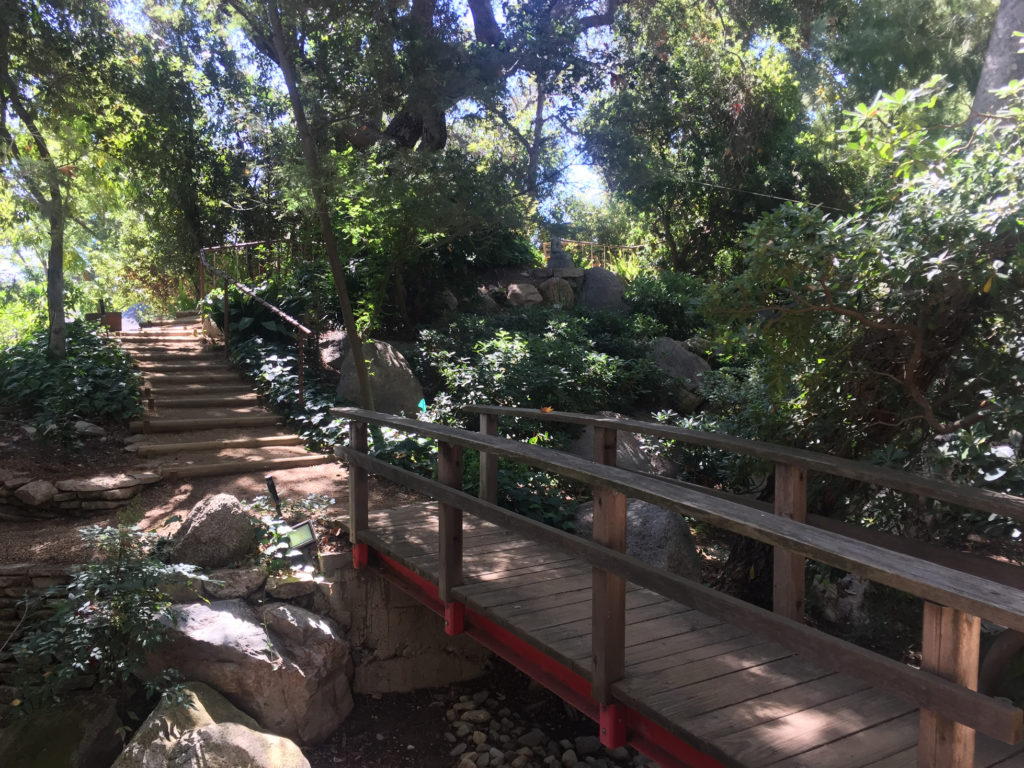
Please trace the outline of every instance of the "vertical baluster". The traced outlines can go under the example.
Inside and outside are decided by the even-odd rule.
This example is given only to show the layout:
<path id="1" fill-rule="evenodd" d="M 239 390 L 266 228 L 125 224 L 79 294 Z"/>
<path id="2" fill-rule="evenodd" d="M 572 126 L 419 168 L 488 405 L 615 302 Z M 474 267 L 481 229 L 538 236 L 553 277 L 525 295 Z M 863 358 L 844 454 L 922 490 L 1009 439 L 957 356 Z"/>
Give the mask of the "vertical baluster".
<path id="1" fill-rule="evenodd" d="M 922 670 L 932 672 L 972 690 L 977 690 L 980 646 L 980 618 L 951 608 L 934 604 L 926 601 L 924 607 L 922 642 Z M 917 754 L 918 768 L 974 768 L 975 731 L 967 726 L 922 708 L 920 712 L 919 739 Z"/>
<path id="2" fill-rule="evenodd" d="M 805 593 L 805 558 L 782 547 L 774 547 L 773 598 L 774 612 L 799 622 L 803 622 Z M 777 464 L 775 470 L 775 491 L 774 514 L 804 523 L 806 518 L 807 472 L 803 468 L 785 464 Z"/>
<path id="3" fill-rule="evenodd" d="M 612 700 L 611 685 L 623 677 L 625 661 L 625 579 L 596 567 L 593 569 L 592 606 L 592 672 L 591 695 L 601 705 L 599 723 L 601 743 L 606 747 L 615 748 L 625 743 L 624 715 L 621 707 Z M 593 488 L 593 541 L 623 553 L 626 548 L 626 496 L 620 492 L 598 485 Z M 594 461 L 609 466 L 616 466 L 617 429 L 596 426 L 594 432 Z"/>
<path id="4" fill-rule="evenodd" d="M 349 462 L 349 537 L 352 544 L 353 566 L 357 569 L 365 568 L 368 562 L 368 545 L 359 540 L 359 534 L 368 528 L 368 476 L 366 470 Z M 349 444 L 351 449 L 366 454 L 368 449 L 367 424 L 353 420 L 349 425 Z"/>
<path id="5" fill-rule="evenodd" d="M 228 280 L 225 276 L 224 283 L 223 310 L 223 335 L 225 350 L 225 355 L 229 356 L 228 348 L 229 332 L 228 328 L 229 316 L 228 284 Z"/>
<path id="6" fill-rule="evenodd" d="M 453 599 L 452 590 L 463 583 L 462 563 L 463 551 L 462 509 L 441 502 L 439 506 L 439 571 L 438 588 L 439 596 L 445 605 L 445 632 L 450 635 L 460 634 L 464 628 L 464 605 Z M 438 468 L 438 478 L 441 483 L 461 490 L 463 469 L 461 446 L 439 441 Z"/>
<path id="7" fill-rule="evenodd" d="M 497 503 L 497 479 L 498 457 L 481 450 L 479 457 L 480 470 L 479 487 L 479 498 L 490 503 Z M 498 419 L 496 415 L 486 414 L 480 414 L 480 433 L 487 435 L 498 436 Z"/>

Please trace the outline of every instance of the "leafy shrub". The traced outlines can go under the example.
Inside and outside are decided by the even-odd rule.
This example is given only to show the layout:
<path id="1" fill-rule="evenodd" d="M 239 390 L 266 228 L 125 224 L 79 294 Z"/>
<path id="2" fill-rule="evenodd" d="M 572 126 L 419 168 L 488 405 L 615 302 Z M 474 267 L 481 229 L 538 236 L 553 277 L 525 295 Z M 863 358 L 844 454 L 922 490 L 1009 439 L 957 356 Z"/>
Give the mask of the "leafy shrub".
<path id="1" fill-rule="evenodd" d="M 64 444 L 73 444 L 77 437 L 73 425 L 77 419 L 109 420 L 123 422 L 141 413 L 139 390 L 141 377 L 128 356 L 117 344 L 104 337 L 96 326 L 77 322 L 68 324 L 67 353 L 63 359 L 55 360 L 47 352 L 47 332 L 40 332 L 25 341 L 0 352 L 0 403 L 30 418 L 42 437 Z"/>
<path id="2" fill-rule="evenodd" d="M 155 557 L 157 535 L 132 526 L 120 525 L 116 527 L 94 526 L 82 529 L 83 538 L 97 549 L 98 559 L 76 571 L 68 587 L 66 599 L 60 600 L 56 612 L 26 633 L 15 645 L 13 653 L 18 664 L 13 679 L 16 687 L 25 698 L 19 702 L 19 710 L 28 711 L 59 698 L 67 690 L 87 681 L 103 689 L 124 696 L 134 673 L 144 666 L 147 653 L 166 639 L 167 629 L 165 614 L 172 604 L 160 588 L 172 580 L 193 576 L 193 566 L 164 564 Z M 169 671 L 161 678 L 144 682 L 152 693 L 175 682 L 175 674 Z"/>
<path id="3" fill-rule="evenodd" d="M 648 316 L 665 327 L 665 334 L 675 339 L 684 340 L 700 330 L 704 325 L 699 311 L 705 287 L 698 279 L 690 275 L 667 270 L 639 272 L 627 285 L 625 299 L 634 312 Z"/>

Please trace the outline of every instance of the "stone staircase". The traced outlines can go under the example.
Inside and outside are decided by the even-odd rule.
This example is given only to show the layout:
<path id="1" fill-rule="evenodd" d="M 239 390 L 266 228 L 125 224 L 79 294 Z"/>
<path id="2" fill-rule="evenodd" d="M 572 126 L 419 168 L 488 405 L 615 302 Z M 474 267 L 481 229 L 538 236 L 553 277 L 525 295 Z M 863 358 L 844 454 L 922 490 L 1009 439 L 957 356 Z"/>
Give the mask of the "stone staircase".
<path id="1" fill-rule="evenodd" d="M 144 459 L 149 459 L 147 468 L 169 479 L 254 473 L 331 463 L 332 457 L 307 451 L 301 438 L 280 428 L 282 419 L 261 406 L 257 397 L 225 359 L 223 347 L 208 342 L 196 317 L 186 315 L 172 322 L 119 334 L 120 343 L 132 356 L 143 375 L 143 417 L 130 423 L 132 448 Z"/>

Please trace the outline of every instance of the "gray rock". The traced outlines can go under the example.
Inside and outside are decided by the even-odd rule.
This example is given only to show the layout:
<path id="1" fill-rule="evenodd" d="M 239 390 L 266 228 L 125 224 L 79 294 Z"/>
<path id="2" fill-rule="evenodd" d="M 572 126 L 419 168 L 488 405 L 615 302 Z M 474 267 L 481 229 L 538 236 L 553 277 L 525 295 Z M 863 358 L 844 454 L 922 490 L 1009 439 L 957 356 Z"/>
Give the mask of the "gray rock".
<path id="1" fill-rule="evenodd" d="M 516 307 L 541 304 L 544 300 L 540 292 L 534 284 L 525 283 L 514 283 L 509 285 L 506 292 L 506 298 L 511 306 Z"/>
<path id="2" fill-rule="evenodd" d="M 555 304 L 566 307 L 571 307 L 575 302 L 575 295 L 571 286 L 567 280 L 557 277 L 553 277 L 546 280 L 539 286 L 539 290 L 546 304 Z"/>
<path id="3" fill-rule="evenodd" d="M 323 364 L 335 370 L 340 371 L 342 361 L 349 351 L 349 345 L 344 330 L 332 330 L 321 335 L 319 345 L 320 354 Z"/>
<path id="4" fill-rule="evenodd" d="M 660 371 L 673 378 L 680 379 L 688 389 L 695 390 L 699 387 L 704 373 L 710 369 L 710 365 L 702 358 L 690 351 L 685 343 L 666 337 L 657 338 L 647 356 Z"/>
<path id="5" fill-rule="evenodd" d="M 190 512 L 182 525 L 172 538 L 171 558 L 173 562 L 189 563 L 203 567 L 217 568 L 234 564 L 256 550 L 256 534 L 250 518 L 236 498 L 227 494 L 219 494 L 200 501 Z"/>
<path id="6" fill-rule="evenodd" d="M 871 622 L 865 608 L 865 601 L 872 583 L 853 574 L 846 574 L 836 582 L 817 577 L 813 580 L 811 588 L 816 594 L 823 615 L 830 622 L 847 624 L 853 626 L 864 626 Z"/>
<path id="7" fill-rule="evenodd" d="M 659 475 L 674 476 L 679 470 L 678 465 L 657 455 L 642 443 L 636 434 L 620 430 L 617 434 L 616 453 L 616 465 L 627 470 Z M 567 448 L 568 452 L 592 462 L 594 454 L 594 428 L 588 425 L 580 437 L 573 441 Z M 601 411 L 597 415 L 604 418 L 622 418 L 622 414 L 618 414 L 610 411 Z"/>
<path id="8" fill-rule="evenodd" d="M 23 485 L 16 490 L 14 496 L 24 503 L 30 506 L 41 506 L 51 501 L 58 492 L 56 486 L 49 482 L 44 480 L 34 480 Z"/>
<path id="9" fill-rule="evenodd" d="M 450 311 L 454 311 L 458 309 L 458 300 L 454 293 L 448 288 L 442 290 L 438 297 L 441 305 L 446 309 Z"/>
<path id="10" fill-rule="evenodd" d="M 317 582 L 313 576 L 302 572 L 285 575 L 268 577 L 266 585 L 267 594 L 275 599 L 284 600 L 294 599 L 306 595 L 312 594 L 317 589 Z"/>
<path id="11" fill-rule="evenodd" d="M 270 732 L 286 736 L 302 744 L 315 744 L 326 738 L 345 720 L 353 706 L 348 676 L 351 665 L 348 645 L 332 621 L 293 606 L 271 606 L 260 617 L 242 601 L 219 601 L 208 604 L 194 604 L 175 608 L 176 625 L 169 620 L 168 642 L 155 651 L 148 664 L 151 672 L 175 667 L 187 678 L 199 680 L 213 686 Z"/>
<path id="12" fill-rule="evenodd" d="M 107 435 L 106 430 L 99 426 L 87 421 L 81 420 L 74 422 L 74 428 L 77 434 L 85 436 L 95 436 L 97 437 Z"/>
<path id="13" fill-rule="evenodd" d="M 310 768 L 310 765 L 296 744 L 285 738 L 257 731 L 236 723 L 227 722 L 204 726 L 182 734 L 170 751 L 166 768 L 274 768 Z"/>
<path id="14" fill-rule="evenodd" d="M 386 342 L 378 341 L 363 344 L 363 353 L 368 362 L 372 394 L 376 410 L 393 414 L 403 413 L 413 415 L 418 412 L 420 402 L 424 396 L 422 387 L 403 356 L 391 345 Z M 359 402 L 359 387 L 352 355 L 346 355 L 340 367 L 340 378 L 337 389 L 338 398 L 350 402 Z"/>
<path id="15" fill-rule="evenodd" d="M 700 580 L 700 559 L 688 523 L 682 515 L 641 500 L 631 499 L 627 505 L 627 553 L 649 565 L 694 580 Z M 575 519 L 577 534 L 590 539 L 593 528 L 593 501 L 578 506 Z"/>
<path id="16" fill-rule="evenodd" d="M 0 766 L 15 768 L 93 768 L 110 765 L 121 751 L 122 741 L 118 731 L 122 724 L 117 714 L 114 700 L 106 696 L 87 694 L 72 697 L 64 703 L 17 720 L 0 731 Z"/>
<path id="17" fill-rule="evenodd" d="M 214 689 L 201 682 L 189 682 L 182 688 L 180 701 L 164 696 L 153 711 L 136 732 L 132 740 L 114 763 L 112 768 L 148 768 L 165 765 L 171 749 L 176 741 L 170 734 L 182 734 L 193 729 L 225 722 L 237 723 L 252 729 L 258 729 L 256 721 L 235 707 Z"/>
<path id="18" fill-rule="evenodd" d="M 626 305 L 624 300 L 625 284 L 619 276 L 609 270 L 599 267 L 595 267 L 586 270 L 577 296 L 577 304 L 584 309 L 621 313 L 626 312 Z"/>
<path id="19" fill-rule="evenodd" d="M 601 749 L 601 744 L 600 740 L 597 736 L 585 735 L 583 736 L 577 736 L 574 740 L 575 750 L 578 756 L 585 756 L 597 754 Z"/>
<path id="20" fill-rule="evenodd" d="M 212 571 L 208 574 L 208 579 L 203 584 L 203 590 L 206 596 L 215 599 L 234 599 L 245 598 L 253 594 L 267 582 L 267 576 L 264 570 L 258 567 L 236 568 L 220 569 Z"/>

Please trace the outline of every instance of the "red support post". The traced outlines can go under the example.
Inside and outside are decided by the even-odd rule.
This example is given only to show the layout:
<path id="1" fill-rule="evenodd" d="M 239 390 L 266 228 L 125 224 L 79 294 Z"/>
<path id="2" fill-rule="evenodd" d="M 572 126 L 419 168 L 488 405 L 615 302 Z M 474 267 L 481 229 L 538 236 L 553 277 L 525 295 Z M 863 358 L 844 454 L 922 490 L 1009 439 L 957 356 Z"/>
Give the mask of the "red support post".
<path id="1" fill-rule="evenodd" d="M 368 528 L 368 476 L 366 471 L 350 462 L 349 469 L 349 537 L 353 547 L 353 566 L 358 570 L 365 568 L 368 563 L 368 546 L 359 540 L 359 533 Z M 350 447 L 357 452 L 366 453 L 368 449 L 367 425 L 362 422 L 352 421 L 349 426 L 350 436 Z"/>

